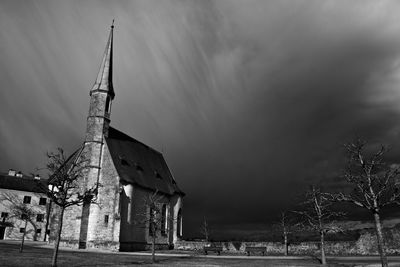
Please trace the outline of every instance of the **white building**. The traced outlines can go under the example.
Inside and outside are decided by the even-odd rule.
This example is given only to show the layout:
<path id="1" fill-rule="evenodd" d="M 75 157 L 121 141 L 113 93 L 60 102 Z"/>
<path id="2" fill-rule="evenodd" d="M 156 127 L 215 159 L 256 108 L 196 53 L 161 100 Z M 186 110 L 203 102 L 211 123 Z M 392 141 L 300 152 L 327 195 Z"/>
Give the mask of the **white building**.
<path id="1" fill-rule="evenodd" d="M 6 173 L 0 174 L 0 212 L 1 216 L 0 227 L 0 239 L 21 239 L 24 231 L 26 231 L 26 236 L 24 237 L 28 240 L 46 240 L 47 214 L 47 210 L 49 201 L 43 191 L 46 186 L 46 181 L 43 180 L 38 176 L 33 177 L 24 175 L 11 169 Z M 15 214 L 16 206 L 25 206 L 34 213 L 34 214 L 25 227 L 25 220 Z"/>

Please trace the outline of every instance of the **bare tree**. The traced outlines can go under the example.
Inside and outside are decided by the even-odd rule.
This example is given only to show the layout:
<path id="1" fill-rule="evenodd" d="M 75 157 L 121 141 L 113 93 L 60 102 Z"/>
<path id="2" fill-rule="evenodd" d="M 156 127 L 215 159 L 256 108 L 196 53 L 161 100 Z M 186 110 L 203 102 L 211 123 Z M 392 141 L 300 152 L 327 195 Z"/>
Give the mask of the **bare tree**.
<path id="1" fill-rule="evenodd" d="M 282 211 L 281 214 L 279 223 L 277 223 L 277 225 L 282 233 L 282 237 L 284 242 L 284 254 L 286 257 L 289 253 L 289 237 L 298 227 L 298 223 L 295 222 L 293 215 L 291 217 L 291 214 L 286 211 Z"/>
<path id="2" fill-rule="evenodd" d="M 397 180 L 400 172 L 399 167 L 395 167 L 384 162 L 384 156 L 388 151 L 388 147 L 381 144 L 376 153 L 367 153 L 366 148 L 367 142 L 360 139 L 355 140 L 357 141 L 344 145 L 347 153 L 348 162 L 344 177 L 348 183 L 353 187 L 350 193 L 343 192 L 339 193 L 335 196 L 336 200 L 341 201 L 349 202 L 357 206 L 368 210 L 373 215 L 374 219 L 378 244 L 378 249 L 381 259 L 382 266 L 388 266 L 386 251 L 380 215 L 382 208 L 394 204 L 400 205 L 400 190 Z"/>
<path id="3" fill-rule="evenodd" d="M 54 249 L 52 260 L 52 266 L 57 266 L 57 260 L 64 213 L 65 209 L 71 206 L 79 206 L 85 203 L 95 203 L 95 198 L 99 185 L 100 184 L 95 184 L 88 187 L 85 183 L 85 174 L 87 171 L 87 164 L 88 160 L 82 155 L 83 148 L 79 150 L 69 157 L 67 158 L 62 148 L 58 148 L 56 152 L 48 152 L 47 155 L 48 161 L 46 167 L 50 174 L 49 183 L 49 187 L 47 190 L 47 194 L 53 203 L 57 205 L 59 208 L 58 224 Z"/>
<path id="4" fill-rule="evenodd" d="M 204 217 L 200 230 L 201 232 L 202 235 L 203 233 L 206 242 L 209 242 L 210 232 L 209 230 L 209 226 L 205 216 Z"/>
<path id="5" fill-rule="evenodd" d="M 306 192 L 305 200 L 302 204 L 304 210 L 294 212 L 300 215 L 303 219 L 303 225 L 312 230 L 318 232 L 320 236 L 321 258 L 321 262 L 324 266 L 326 264 L 325 245 L 325 238 L 326 234 L 331 233 L 335 233 L 343 230 L 334 222 L 334 219 L 338 218 L 344 215 L 344 214 L 340 212 L 336 212 L 331 209 L 332 203 L 333 205 L 331 194 L 323 192 L 318 188 L 312 186 L 310 190 Z"/>
<path id="6" fill-rule="evenodd" d="M 26 236 L 28 223 L 30 223 L 34 228 L 35 229 L 34 234 L 34 240 L 36 240 L 36 228 L 37 228 L 33 220 L 36 215 L 36 213 L 32 207 L 30 207 L 26 204 L 21 202 L 21 201 L 17 196 L 10 193 L 4 193 L 1 198 L 0 201 L 5 202 L 7 202 L 8 209 L 10 210 L 10 217 L 8 218 L 14 218 L 18 220 L 22 220 L 24 224 L 23 233 L 20 247 L 19 252 L 23 252 L 25 237 Z"/>
<path id="7" fill-rule="evenodd" d="M 158 189 L 152 194 L 150 194 L 143 199 L 144 203 L 144 210 L 136 214 L 137 216 L 133 223 L 140 225 L 145 228 L 149 230 L 149 234 L 152 238 L 151 237 L 151 241 L 152 263 L 156 262 L 155 253 L 155 244 L 158 233 L 169 232 L 169 228 L 168 221 L 173 220 L 172 216 L 168 215 L 166 210 L 162 208 L 167 205 L 163 201 L 163 196 L 159 194 Z"/>

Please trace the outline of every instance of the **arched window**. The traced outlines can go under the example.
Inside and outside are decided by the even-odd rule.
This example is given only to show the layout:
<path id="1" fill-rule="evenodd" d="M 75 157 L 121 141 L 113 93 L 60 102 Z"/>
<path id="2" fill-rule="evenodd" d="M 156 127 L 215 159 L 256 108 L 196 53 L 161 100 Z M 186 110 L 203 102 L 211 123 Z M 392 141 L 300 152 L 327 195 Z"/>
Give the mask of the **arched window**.
<path id="1" fill-rule="evenodd" d="M 182 213 L 181 209 L 179 209 L 177 219 L 177 235 L 178 237 L 182 237 Z"/>
<path id="2" fill-rule="evenodd" d="M 110 113 L 110 98 L 111 97 L 107 96 L 106 101 L 106 112 L 109 113 Z"/>
<path id="3" fill-rule="evenodd" d="M 161 233 L 162 235 L 166 235 L 167 225 L 167 208 L 165 203 L 162 207 L 161 214 L 162 214 L 161 223 Z"/>

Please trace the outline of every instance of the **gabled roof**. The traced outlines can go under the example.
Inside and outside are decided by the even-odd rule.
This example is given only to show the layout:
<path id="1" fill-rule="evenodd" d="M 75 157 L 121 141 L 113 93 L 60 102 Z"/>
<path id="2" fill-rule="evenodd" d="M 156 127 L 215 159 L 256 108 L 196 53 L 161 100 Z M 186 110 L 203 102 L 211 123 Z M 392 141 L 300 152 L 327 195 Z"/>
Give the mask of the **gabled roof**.
<path id="1" fill-rule="evenodd" d="M 106 141 L 113 161 L 122 183 L 137 185 L 143 188 L 155 191 L 156 190 L 168 195 L 179 194 L 184 195 L 177 185 L 170 171 L 162 154 L 150 147 L 127 135 L 111 127 L 110 127 Z"/>
<path id="2" fill-rule="evenodd" d="M 11 176 L 6 173 L 1 173 L 0 176 L 0 188 L 5 189 L 15 190 L 22 191 L 40 193 L 45 193 L 45 189 L 47 188 L 47 180 L 45 179 L 36 180 L 32 177 L 23 175 L 23 177 Z"/>

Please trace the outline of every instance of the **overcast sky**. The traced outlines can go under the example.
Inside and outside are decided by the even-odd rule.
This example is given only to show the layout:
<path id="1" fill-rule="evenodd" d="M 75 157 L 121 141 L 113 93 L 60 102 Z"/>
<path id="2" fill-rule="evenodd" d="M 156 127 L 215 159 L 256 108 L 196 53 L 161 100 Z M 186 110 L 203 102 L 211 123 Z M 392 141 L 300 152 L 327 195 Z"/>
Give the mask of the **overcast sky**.
<path id="1" fill-rule="evenodd" d="M 291 1 L 240 0 L 196 1 L 11 1 L 1 0 L 0 5 L 0 171 L 12 168 L 28 173 L 45 164 L 45 152 L 60 146 L 71 152 L 83 141 L 89 102 L 89 92 L 95 80 L 105 46 L 111 22 L 115 17 L 114 54 L 114 87 L 116 95 L 111 116 L 112 126 L 163 152 L 179 185 L 186 193 L 184 208 L 185 235 L 198 231 L 203 216 L 207 216 L 210 225 L 222 228 L 250 228 L 274 220 L 280 210 L 291 207 L 296 196 L 310 184 L 321 184 L 332 188 L 343 167 L 343 151 L 340 145 L 359 134 L 373 142 L 392 144 L 391 161 L 400 159 L 400 1 Z"/>

